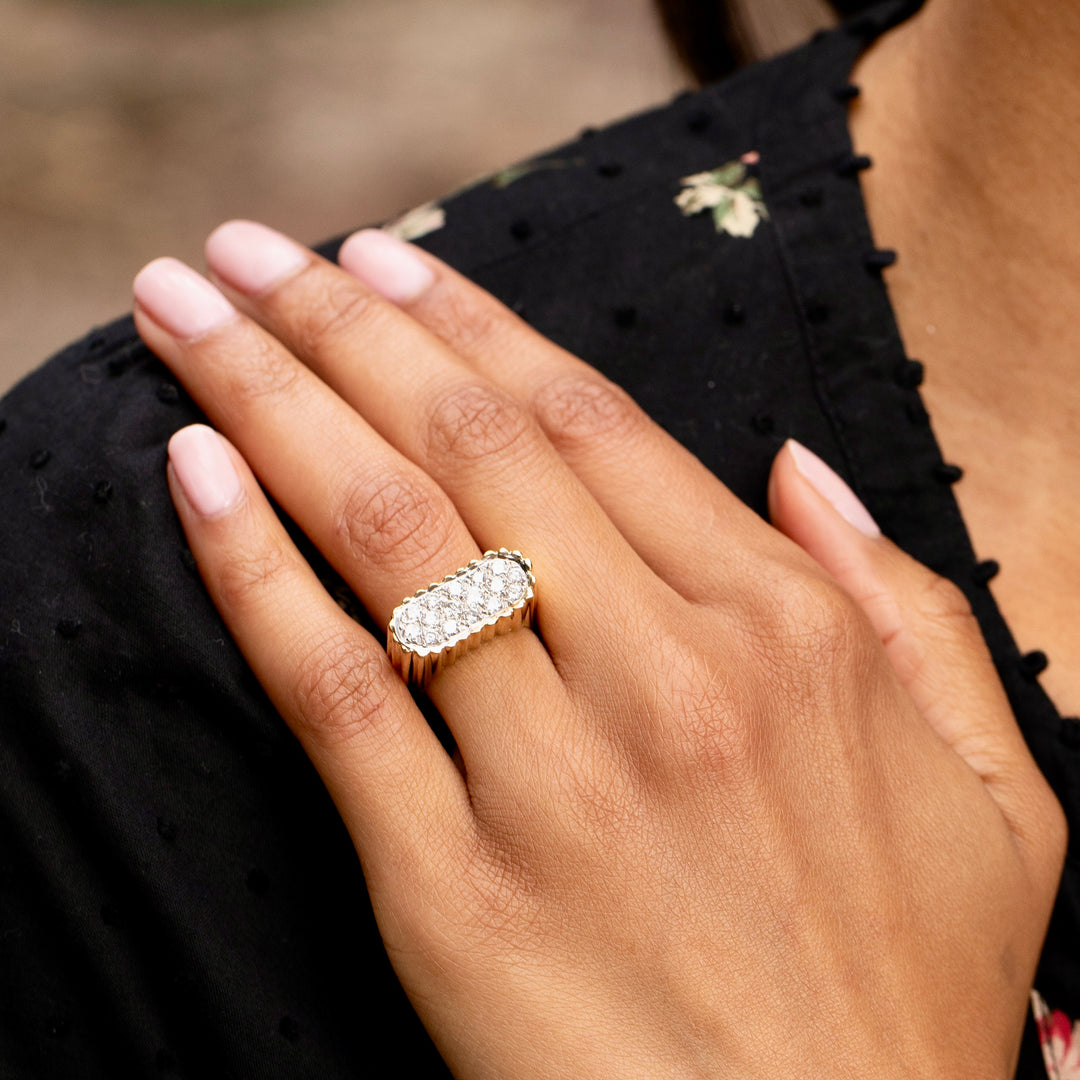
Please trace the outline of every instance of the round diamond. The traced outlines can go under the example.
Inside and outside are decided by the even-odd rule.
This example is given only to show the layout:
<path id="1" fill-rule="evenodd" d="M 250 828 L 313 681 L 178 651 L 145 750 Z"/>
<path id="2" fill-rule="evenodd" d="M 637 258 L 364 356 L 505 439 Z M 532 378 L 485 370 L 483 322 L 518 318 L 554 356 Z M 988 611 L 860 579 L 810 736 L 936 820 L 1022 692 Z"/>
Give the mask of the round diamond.
<path id="1" fill-rule="evenodd" d="M 412 648 L 441 649 L 452 640 L 477 631 L 520 603 L 528 591 L 528 577 L 524 568 L 514 557 L 490 556 L 446 581 L 433 586 L 403 603 L 395 618 L 393 631 L 398 641 Z"/>

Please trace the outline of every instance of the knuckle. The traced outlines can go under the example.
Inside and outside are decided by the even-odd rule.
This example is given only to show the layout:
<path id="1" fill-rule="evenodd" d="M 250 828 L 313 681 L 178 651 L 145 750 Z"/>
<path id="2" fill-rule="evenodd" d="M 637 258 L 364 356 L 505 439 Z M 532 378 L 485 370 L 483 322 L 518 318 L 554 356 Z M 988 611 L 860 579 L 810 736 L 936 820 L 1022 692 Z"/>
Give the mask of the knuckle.
<path id="1" fill-rule="evenodd" d="M 856 601 L 835 583 L 818 576 L 800 576 L 790 583 L 781 596 L 778 614 L 781 626 L 779 636 L 786 649 L 816 664 L 826 661 L 838 662 L 850 655 L 860 653 L 863 642 L 870 637 L 867 617 Z"/>
<path id="2" fill-rule="evenodd" d="M 434 487 L 400 475 L 380 477 L 373 486 L 369 484 L 354 487 L 348 494 L 336 519 L 336 532 L 346 550 L 354 557 L 364 562 L 410 569 L 423 563 L 450 545 L 452 522 L 448 501 Z"/>
<path id="3" fill-rule="evenodd" d="M 435 853 L 421 885 L 399 911 L 399 926 L 413 959 L 438 971 L 440 978 L 453 977 L 458 971 L 483 968 L 487 960 L 529 947 L 541 914 L 537 882 L 522 858 L 506 847 L 501 829 L 493 833 L 484 821 L 477 821 L 474 834 L 453 845 L 453 849 Z"/>
<path id="4" fill-rule="evenodd" d="M 467 934 L 474 946 L 495 945 L 499 950 L 508 944 L 516 948 L 522 947 L 528 939 L 538 914 L 533 902 L 525 868 L 520 858 L 496 848 L 471 853 L 467 870 L 459 879 L 455 900 L 459 909 L 467 912 Z"/>
<path id="5" fill-rule="evenodd" d="M 360 736 L 378 732 L 385 738 L 392 738 L 393 672 L 389 670 L 384 655 L 373 648 L 366 649 L 350 635 L 339 631 L 313 644 L 299 666 L 300 674 L 295 687 L 295 715 L 300 726 L 321 745 L 332 748 L 353 742 Z"/>
<path id="6" fill-rule="evenodd" d="M 747 659 L 758 666 L 763 686 L 774 707 L 795 708 L 799 714 L 826 716 L 835 710 L 836 702 L 849 695 L 852 688 L 878 671 L 883 655 L 880 640 L 860 605 L 836 583 L 820 575 L 786 574 L 770 589 L 763 589 L 753 601 L 746 642 L 753 655 Z"/>
<path id="7" fill-rule="evenodd" d="M 342 338 L 356 335 L 362 331 L 368 331 L 384 309 L 375 295 L 364 292 L 356 282 L 335 273 L 320 273 L 305 304 L 306 314 L 296 330 L 297 349 L 301 356 L 315 357 L 325 355 L 341 342 Z"/>
<path id="8" fill-rule="evenodd" d="M 711 777 L 722 775 L 728 787 L 735 786 L 753 771 L 754 749 L 754 708 L 750 684 L 738 677 L 736 666 L 718 648 L 710 647 L 703 641 L 690 647 L 674 642 L 672 648 L 682 651 L 678 661 L 665 665 L 667 692 L 674 721 L 674 731 L 683 764 L 694 772 L 703 771 Z"/>
<path id="9" fill-rule="evenodd" d="M 610 746 L 593 744 L 567 732 L 567 737 L 557 741 L 552 751 L 553 802 L 549 812 L 562 830 L 569 829 L 595 842 L 616 846 L 626 837 L 641 836 L 640 806 L 642 799 L 640 784 L 633 769 L 624 768 L 622 762 L 613 759 Z"/>
<path id="10" fill-rule="evenodd" d="M 486 297 L 478 299 L 461 288 L 454 287 L 443 290 L 437 302 L 424 316 L 425 323 L 439 338 L 449 343 L 464 356 L 475 355 L 489 348 L 500 340 L 505 332 L 509 318 L 508 313 L 492 299 Z"/>
<path id="11" fill-rule="evenodd" d="M 217 567 L 215 575 L 215 589 L 219 601 L 224 610 L 233 616 L 241 614 L 247 609 L 277 592 L 282 579 L 292 570 L 291 558 L 280 544 L 271 544 L 256 550 L 235 549 L 227 552 Z"/>
<path id="12" fill-rule="evenodd" d="M 637 662 L 641 677 L 633 681 L 639 690 L 612 688 L 608 695 L 618 714 L 633 716 L 638 730 L 630 755 L 632 777 L 644 788 L 673 769 L 684 780 L 705 773 L 713 783 L 718 775 L 727 783 L 736 783 L 746 775 L 752 759 L 756 680 L 744 676 L 751 667 L 750 650 L 732 634 L 731 624 L 718 625 L 711 616 L 684 607 L 676 617 L 639 621 L 632 626 L 634 640 L 640 643 Z M 597 807 L 610 806 L 613 814 L 626 814 L 626 804 L 641 801 L 637 791 L 628 781 L 621 787 L 611 787 L 594 792 Z M 630 695 L 624 704 L 619 694 Z"/>
<path id="13" fill-rule="evenodd" d="M 305 371 L 281 345 L 262 334 L 256 334 L 242 348 L 230 351 L 227 364 L 219 365 L 219 370 L 225 373 L 228 381 L 224 398 L 227 402 L 243 404 L 268 397 L 281 397 L 295 392 Z"/>
<path id="14" fill-rule="evenodd" d="M 1068 819 L 1061 804 L 1051 791 L 1048 801 L 1046 833 L 1048 842 L 1055 865 L 1058 869 L 1064 862 L 1069 845 L 1069 830 Z"/>
<path id="15" fill-rule="evenodd" d="M 1038 826 L 1039 838 L 1045 848 L 1045 861 L 1050 869 L 1055 880 L 1064 862 L 1069 845 L 1069 828 L 1068 819 L 1062 805 L 1053 789 L 1041 773 L 1037 773 L 1037 787 L 1034 800 L 1035 804 L 1034 811 Z"/>
<path id="16" fill-rule="evenodd" d="M 927 570 L 920 585 L 917 596 L 917 604 L 928 616 L 946 626 L 973 625 L 974 618 L 970 603 L 961 589 L 952 581 Z"/>
<path id="17" fill-rule="evenodd" d="M 558 376 L 544 385 L 533 397 L 532 405 L 538 421 L 551 442 L 560 450 L 570 450 L 577 446 L 595 444 L 597 439 L 618 440 L 620 446 L 644 430 L 647 423 L 645 415 L 627 392 L 613 383 L 596 375 L 575 373 Z"/>
<path id="18" fill-rule="evenodd" d="M 494 455 L 516 459 L 524 458 L 538 443 L 538 433 L 531 418 L 510 395 L 492 386 L 471 383 L 455 387 L 437 398 L 429 414 L 428 427 L 428 449 L 435 457 L 471 461 Z"/>

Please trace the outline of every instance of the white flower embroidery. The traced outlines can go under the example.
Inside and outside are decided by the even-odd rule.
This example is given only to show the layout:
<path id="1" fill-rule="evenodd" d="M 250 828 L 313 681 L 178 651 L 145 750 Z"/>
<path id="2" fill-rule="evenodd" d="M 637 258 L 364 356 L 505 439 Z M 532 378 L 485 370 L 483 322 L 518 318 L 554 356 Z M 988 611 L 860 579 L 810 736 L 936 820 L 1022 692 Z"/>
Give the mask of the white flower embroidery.
<path id="1" fill-rule="evenodd" d="M 409 241 L 418 239 L 443 228 L 446 222 L 446 214 L 444 209 L 436 203 L 430 202 L 413 209 L 384 225 L 382 230 L 402 240 Z"/>
<path id="2" fill-rule="evenodd" d="M 723 229 L 733 236 L 749 238 L 753 236 L 761 216 L 758 211 L 760 204 L 744 191 L 740 190 L 734 192 L 732 198 L 732 205 L 728 213 L 723 217 Z"/>
<path id="3" fill-rule="evenodd" d="M 716 230 L 737 237 L 749 238 L 753 236 L 760 221 L 768 218 L 768 212 L 763 200 L 760 184 L 756 177 L 748 176 L 748 166 L 758 163 L 758 156 L 752 151 L 737 161 L 730 162 L 717 169 L 685 177 L 680 181 L 683 186 L 675 201 L 684 215 L 690 217 L 710 209 Z"/>

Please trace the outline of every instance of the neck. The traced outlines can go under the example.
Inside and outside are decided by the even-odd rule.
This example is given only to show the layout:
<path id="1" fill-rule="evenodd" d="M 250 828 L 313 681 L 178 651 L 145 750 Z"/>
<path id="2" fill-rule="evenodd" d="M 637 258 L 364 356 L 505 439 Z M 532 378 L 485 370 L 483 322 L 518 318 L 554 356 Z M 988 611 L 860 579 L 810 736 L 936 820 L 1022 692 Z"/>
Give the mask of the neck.
<path id="1" fill-rule="evenodd" d="M 1039 159 L 1022 157 L 1025 152 L 1053 155 L 1053 162 L 1080 162 L 1080 145 L 1075 137 L 1080 117 L 1080 80 L 1076 61 L 1080 44 L 1080 7 L 1071 0 L 929 0 L 920 15 L 907 24 L 908 36 L 896 44 L 907 51 L 919 79 L 915 87 L 918 111 L 934 125 L 938 148 L 959 164 L 978 169 L 970 176 L 981 180 L 989 196 L 999 196 L 1010 189 L 1016 194 L 1018 173 L 1047 172 L 1029 168 Z M 984 173 L 986 166 L 1003 166 L 1002 172 Z"/>
<path id="2" fill-rule="evenodd" d="M 854 77 L 864 86 L 864 97 L 852 113 L 853 138 L 878 161 L 866 178 L 867 202 L 879 243 L 899 249 L 902 260 L 888 278 L 909 350 L 915 355 L 940 353 L 943 368 L 939 373 L 971 406 L 1016 430 L 1037 425 L 1052 438 L 1080 429 L 1080 332 L 1074 316 L 1080 302 L 1080 125 L 1080 6 L 1073 0 L 929 0 L 921 12 L 877 43 L 861 61 Z M 995 343 L 1010 350 L 1007 358 L 994 350 Z"/>
<path id="3" fill-rule="evenodd" d="M 966 469 L 955 494 L 979 557 L 996 557 L 1004 568 L 992 588 L 1023 649 L 1042 647 L 1055 659 L 1041 681 L 1064 710 L 1080 707 L 1080 634 L 1074 614 L 1080 599 L 1080 551 L 1075 544 L 1076 510 L 1070 496 L 1080 488 L 1080 271 L 1080 76 L 1080 4 L 1075 0 L 929 0 L 921 13 L 882 38 L 862 58 L 853 77 L 864 88 L 849 117 L 855 146 L 875 159 L 875 167 L 863 174 L 866 204 L 878 246 L 897 248 L 901 259 L 885 276 L 908 354 L 926 360 L 925 397 L 943 455 Z"/>

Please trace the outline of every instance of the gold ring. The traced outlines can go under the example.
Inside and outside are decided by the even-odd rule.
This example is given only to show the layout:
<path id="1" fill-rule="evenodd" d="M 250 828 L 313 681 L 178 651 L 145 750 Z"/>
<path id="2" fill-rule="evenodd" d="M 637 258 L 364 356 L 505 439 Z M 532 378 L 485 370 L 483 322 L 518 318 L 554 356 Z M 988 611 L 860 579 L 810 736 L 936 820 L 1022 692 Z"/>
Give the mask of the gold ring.
<path id="1" fill-rule="evenodd" d="M 388 627 L 387 651 L 391 661 L 407 681 L 424 685 L 432 676 L 450 665 L 472 648 L 501 634 L 532 624 L 536 604 L 535 583 L 531 561 L 518 551 L 502 548 L 497 551 L 490 551 L 438 582 L 417 591 L 395 608 Z"/>

